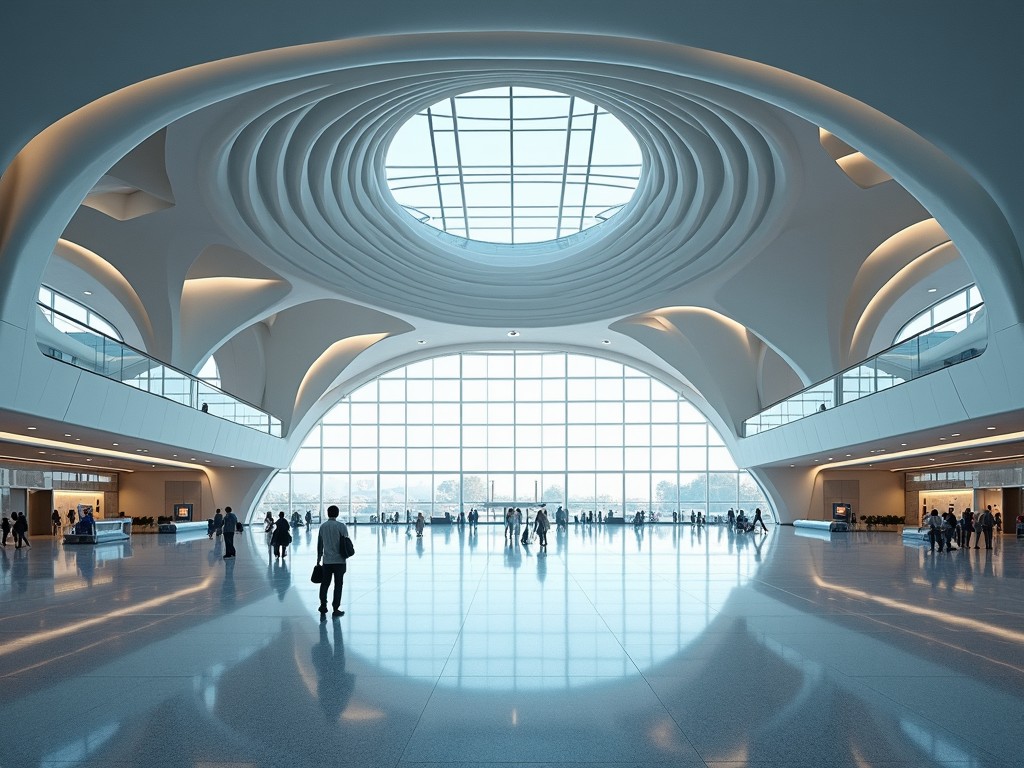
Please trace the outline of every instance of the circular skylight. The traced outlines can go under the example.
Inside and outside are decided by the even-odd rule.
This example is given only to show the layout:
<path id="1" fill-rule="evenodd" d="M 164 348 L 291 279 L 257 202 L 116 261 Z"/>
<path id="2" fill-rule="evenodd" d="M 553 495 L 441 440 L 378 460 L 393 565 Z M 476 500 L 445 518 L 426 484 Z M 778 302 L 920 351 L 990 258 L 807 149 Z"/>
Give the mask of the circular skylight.
<path id="1" fill-rule="evenodd" d="M 573 235 L 601 223 L 622 209 L 634 195 L 642 167 L 641 150 L 631 132 L 607 110 L 577 97 L 533 88 L 511 86 L 474 91 L 449 98 L 413 115 L 395 134 L 386 157 L 386 179 L 397 202 L 423 223 L 455 236 L 481 242 L 516 245 L 546 242 Z"/>

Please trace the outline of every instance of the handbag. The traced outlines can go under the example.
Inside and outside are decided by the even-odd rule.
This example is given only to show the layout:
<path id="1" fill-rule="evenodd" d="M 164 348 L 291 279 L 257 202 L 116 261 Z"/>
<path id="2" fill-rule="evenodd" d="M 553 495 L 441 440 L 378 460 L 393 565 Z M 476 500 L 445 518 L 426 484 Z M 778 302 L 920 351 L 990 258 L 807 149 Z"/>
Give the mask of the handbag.
<path id="1" fill-rule="evenodd" d="M 310 578 L 312 583 L 316 583 L 318 584 L 322 582 L 323 574 L 323 569 L 322 565 L 318 563 L 313 568 L 312 573 Z"/>
<path id="2" fill-rule="evenodd" d="M 340 540 L 340 550 L 343 557 L 347 559 L 355 555 L 354 546 L 350 538 L 346 536 L 342 536 Z"/>

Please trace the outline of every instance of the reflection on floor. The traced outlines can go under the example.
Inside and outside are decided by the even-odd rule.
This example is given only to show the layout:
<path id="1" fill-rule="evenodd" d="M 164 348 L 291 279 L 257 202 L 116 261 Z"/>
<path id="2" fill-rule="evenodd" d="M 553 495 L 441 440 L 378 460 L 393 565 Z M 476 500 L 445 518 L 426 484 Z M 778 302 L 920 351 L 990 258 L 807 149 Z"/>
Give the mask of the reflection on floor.
<path id="1" fill-rule="evenodd" d="M 409 766 L 424 764 L 739 766 L 1019 766 L 1024 706 L 1024 543 L 1006 536 L 993 549 L 931 554 L 891 533 L 836 534 L 829 538 L 799 536 L 790 528 L 775 528 L 767 535 L 730 533 L 723 528 L 578 526 L 549 536 L 550 548 L 505 544 L 500 527 L 429 529 L 422 540 L 402 527 L 356 527 L 341 620 L 320 621 L 309 573 L 315 558 L 315 537 L 301 529 L 286 560 L 274 560 L 260 531 L 241 535 L 237 560 L 223 560 L 220 540 L 137 535 L 130 544 L 67 547 L 37 538 L 31 550 L 0 549 L 0 719 L 8 736 L 0 749 L 0 766 Z"/>

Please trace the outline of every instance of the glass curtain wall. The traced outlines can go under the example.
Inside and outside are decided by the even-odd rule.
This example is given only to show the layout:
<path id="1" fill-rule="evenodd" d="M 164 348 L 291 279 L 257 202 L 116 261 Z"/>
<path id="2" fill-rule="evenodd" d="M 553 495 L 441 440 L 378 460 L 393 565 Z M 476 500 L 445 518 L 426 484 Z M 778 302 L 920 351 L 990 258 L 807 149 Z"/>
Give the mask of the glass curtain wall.
<path id="1" fill-rule="evenodd" d="M 697 510 L 711 515 L 740 507 L 769 509 L 765 497 L 748 472 L 739 470 L 718 434 L 694 406 L 667 386 L 636 369 L 600 358 L 563 353 L 508 352 L 455 354 L 422 361 L 391 372 L 361 387 L 329 411 L 309 434 L 291 464 L 271 481 L 255 513 L 262 517 L 268 511 L 320 515 L 328 504 L 340 505 L 343 519 L 363 522 L 421 512 L 428 518 L 477 508 L 482 521 L 499 521 L 503 505 L 567 505 L 571 516 L 590 512 L 631 516 L 640 509 L 662 522 Z"/>

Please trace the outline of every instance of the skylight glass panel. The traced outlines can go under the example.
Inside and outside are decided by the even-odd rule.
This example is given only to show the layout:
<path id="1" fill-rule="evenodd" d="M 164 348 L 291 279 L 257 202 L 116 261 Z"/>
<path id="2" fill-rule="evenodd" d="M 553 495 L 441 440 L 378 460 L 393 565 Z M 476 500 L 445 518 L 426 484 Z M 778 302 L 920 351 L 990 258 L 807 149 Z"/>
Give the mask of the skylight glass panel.
<path id="1" fill-rule="evenodd" d="M 595 226 L 621 210 L 633 197 L 642 170 L 641 148 L 627 128 L 605 109 L 577 97 L 537 89 L 512 86 L 473 92 L 449 98 L 416 114 L 397 131 L 386 157 L 387 182 L 397 202 L 422 223 L 459 237 L 485 242 L 517 245 L 545 242 L 563 238 Z"/>

